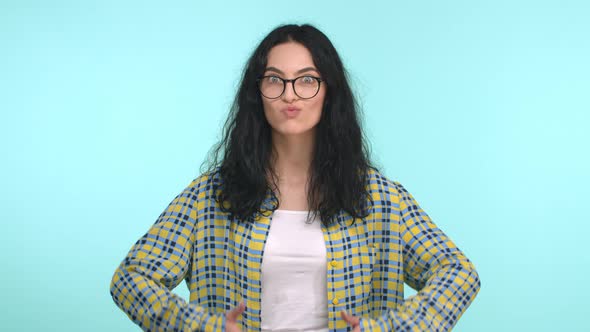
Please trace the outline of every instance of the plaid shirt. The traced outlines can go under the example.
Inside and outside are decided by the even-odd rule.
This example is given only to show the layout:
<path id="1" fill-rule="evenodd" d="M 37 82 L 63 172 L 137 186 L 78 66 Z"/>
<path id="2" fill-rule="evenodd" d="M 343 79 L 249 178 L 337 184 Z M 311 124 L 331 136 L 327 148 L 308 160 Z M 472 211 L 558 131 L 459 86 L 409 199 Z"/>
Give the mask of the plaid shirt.
<path id="1" fill-rule="evenodd" d="M 328 227 L 322 226 L 327 254 L 328 327 L 330 331 L 349 331 L 350 327 L 338 314 L 343 310 L 360 318 L 361 331 L 445 331 L 451 329 L 473 300 L 480 288 L 480 281 L 473 264 L 433 222 L 401 184 L 389 180 L 375 170 L 370 170 L 367 184 L 372 198 L 370 215 L 351 224 L 352 216 L 342 211 L 338 216 L 338 222 Z M 231 222 L 230 214 L 222 211 L 215 199 L 220 179 L 218 173 L 199 176 L 173 200 L 148 231 L 134 245 L 114 273 L 110 286 L 110 292 L 117 306 L 145 331 L 225 331 L 225 313 L 243 300 L 247 308 L 238 321 L 245 331 L 261 331 L 261 266 L 265 241 L 269 232 L 271 213 L 257 215 L 253 223 Z M 190 303 L 170 291 L 185 279 L 190 292 Z M 262 211 L 273 211 L 276 207 L 269 190 L 262 206 Z M 404 281 L 419 292 L 404 300 Z"/>

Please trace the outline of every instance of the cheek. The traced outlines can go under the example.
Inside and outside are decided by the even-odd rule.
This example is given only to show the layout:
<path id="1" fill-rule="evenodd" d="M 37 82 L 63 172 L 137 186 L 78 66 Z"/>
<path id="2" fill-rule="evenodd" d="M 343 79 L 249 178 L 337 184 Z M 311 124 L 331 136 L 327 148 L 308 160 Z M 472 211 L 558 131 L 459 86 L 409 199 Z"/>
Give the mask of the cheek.
<path id="1" fill-rule="evenodd" d="M 314 103 L 312 107 L 313 108 L 313 112 L 312 112 L 314 119 L 314 121 L 319 121 L 319 118 L 320 120 L 323 109 L 323 103 L 322 101 L 318 101 Z"/>
<path id="2" fill-rule="evenodd" d="M 263 109 L 265 117 L 269 123 L 270 122 L 273 120 L 271 118 L 276 115 L 277 112 L 273 109 L 275 108 L 271 103 L 267 101 L 263 101 Z"/>
<path id="3" fill-rule="evenodd" d="M 317 96 L 321 98 L 319 98 L 313 102 L 313 109 L 317 111 L 316 112 L 318 115 L 318 117 L 322 115 L 321 114 L 323 110 L 325 98 L 325 94 L 321 94 L 321 95 Z"/>

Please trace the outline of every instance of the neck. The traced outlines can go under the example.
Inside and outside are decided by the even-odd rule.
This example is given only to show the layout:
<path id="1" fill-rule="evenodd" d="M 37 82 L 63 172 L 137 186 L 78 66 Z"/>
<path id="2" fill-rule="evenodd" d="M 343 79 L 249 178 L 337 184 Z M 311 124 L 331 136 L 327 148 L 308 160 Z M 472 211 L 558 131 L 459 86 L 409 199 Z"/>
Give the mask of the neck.
<path id="1" fill-rule="evenodd" d="M 296 135 L 286 136 L 273 133 L 272 137 L 273 147 L 273 158 L 271 164 L 275 173 L 278 174 L 279 182 L 286 183 L 297 183 L 306 182 L 309 177 L 309 171 L 312 163 L 315 138 L 314 132 L 304 135 Z"/>

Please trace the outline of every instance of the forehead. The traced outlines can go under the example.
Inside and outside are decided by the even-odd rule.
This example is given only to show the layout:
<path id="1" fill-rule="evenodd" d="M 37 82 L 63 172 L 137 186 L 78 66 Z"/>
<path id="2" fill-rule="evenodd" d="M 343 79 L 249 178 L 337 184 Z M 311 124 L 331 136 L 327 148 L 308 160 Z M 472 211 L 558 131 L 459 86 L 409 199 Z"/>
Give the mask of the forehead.
<path id="1" fill-rule="evenodd" d="M 267 67 L 274 67 L 286 73 L 286 74 L 293 73 L 303 68 L 310 67 L 315 67 L 311 54 L 307 48 L 301 44 L 293 42 L 289 42 L 274 46 L 269 52 L 267 60 Z"/>

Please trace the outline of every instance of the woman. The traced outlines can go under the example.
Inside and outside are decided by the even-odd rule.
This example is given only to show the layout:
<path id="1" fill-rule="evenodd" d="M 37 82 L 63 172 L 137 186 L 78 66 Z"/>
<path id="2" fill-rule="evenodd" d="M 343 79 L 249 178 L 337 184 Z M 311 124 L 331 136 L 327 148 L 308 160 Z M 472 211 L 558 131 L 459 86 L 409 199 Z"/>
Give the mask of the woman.
<path id="1" fill-rule="evenodd" d="M 147 331 L 367 331 L 450 330 L 475 297 L 480 287 L 479 277 L 473 265 L 443 232 L 434 224 L 402 185 L 386 178 L 370 163 L 357 116 L 357 108 L 340 59 L 332 44 L 324 34 L 312 26 L 285 25 L 277 28 L 264 38 L 249 60 L 220 144 L 213 150 L 211 167 L 174 199 L 146 234 L 137 241 L 116 271 L 111 281 L 111 293 L 115 302 L 134 322 Z M 190 290 L 190 303 L 171 292 L 184 278 Z M 404 281 L 419 292 L 404 300 L 403 288 Z"/>

